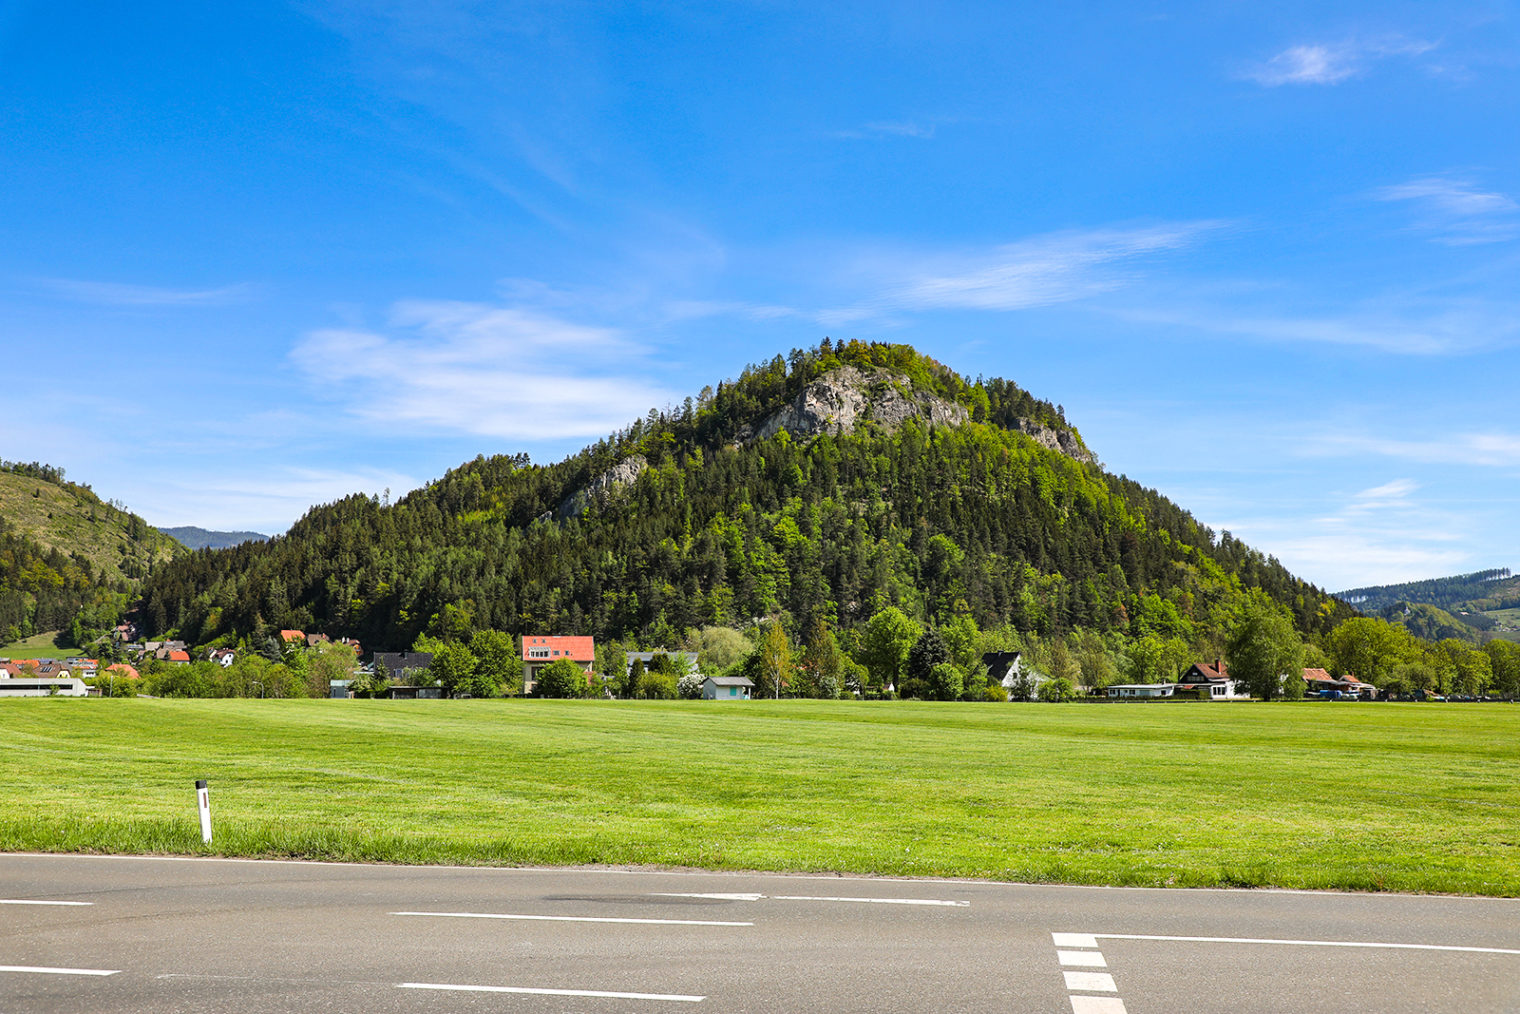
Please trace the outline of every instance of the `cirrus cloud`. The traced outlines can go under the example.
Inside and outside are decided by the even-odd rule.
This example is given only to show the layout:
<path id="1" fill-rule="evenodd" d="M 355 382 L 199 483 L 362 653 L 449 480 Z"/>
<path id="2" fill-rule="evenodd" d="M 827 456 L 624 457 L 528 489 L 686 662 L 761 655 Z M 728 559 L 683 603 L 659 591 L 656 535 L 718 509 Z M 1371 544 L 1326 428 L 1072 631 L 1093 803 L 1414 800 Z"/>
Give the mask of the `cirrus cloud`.
<path id="1" fill-rule="evenodd" d="M 328 328 L 311 331 L 295 346 L 290 358 L 316 383 L 337 382 L 348 412 L 370 424 L 526 440 L 602 436 L 629 423 L 655 405 L 670 403 L 675 396 L 647 378 L 654 370 L 644 359 L 646 353 L 613 329 L 580 324 L 532 308 L 452 301 L 403 301 L 394 306 L 386 328 Z"/>

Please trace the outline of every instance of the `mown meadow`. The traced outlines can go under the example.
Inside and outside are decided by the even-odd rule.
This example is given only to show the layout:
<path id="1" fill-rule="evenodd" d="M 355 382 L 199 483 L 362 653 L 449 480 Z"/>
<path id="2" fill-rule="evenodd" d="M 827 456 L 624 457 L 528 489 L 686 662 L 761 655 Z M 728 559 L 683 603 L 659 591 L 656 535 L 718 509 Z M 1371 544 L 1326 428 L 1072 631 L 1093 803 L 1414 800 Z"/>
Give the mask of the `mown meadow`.
<path id="1" fill-rule="evenodd" d="M 980 877 L 1016 881 L 1169 886 L 1266 886 L 1520 895 L 1520 705 L 1350 703 L 1047 705 L 792 701 L 742 703 L 512 700 L 420 701 L 33 699 L 0 701 L 0 850 L 199 854 L 411 863 L 498 864 L 644 864 L 706 868 Z M 209 778 L 216 839 L 202 845 L 195 811 L 194 779 Z"/>

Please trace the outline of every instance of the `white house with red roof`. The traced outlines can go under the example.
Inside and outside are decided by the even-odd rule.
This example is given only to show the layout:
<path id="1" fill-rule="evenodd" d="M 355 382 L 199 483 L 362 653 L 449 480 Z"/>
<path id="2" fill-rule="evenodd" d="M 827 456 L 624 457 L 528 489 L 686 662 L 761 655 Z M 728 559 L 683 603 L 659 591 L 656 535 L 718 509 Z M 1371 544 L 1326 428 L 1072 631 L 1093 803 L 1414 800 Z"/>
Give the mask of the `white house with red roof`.
<path id="1" fill-rule="evenodd" d="M 1222 658 L 1216 658 L 1215 663 L 1194 663 L 1183 675 L 1176 686 L 1176 697 L 1195 697 L 1202 700 L 1247 700 L 1251 696 L 1238 682 L 1230 677 L 1227 667 Z"/>
<path id="2" fill-rule="evenodd" d="M 570 659 L 589 675 L 593 672 L 595 660 L 594 638 L 590 636 L 548 636 L 524 635 L 522 639 L 522 651 L 524 694 L 531 694 L 536 686 L 538 672 L 545 666 L 560 659 Z"/>

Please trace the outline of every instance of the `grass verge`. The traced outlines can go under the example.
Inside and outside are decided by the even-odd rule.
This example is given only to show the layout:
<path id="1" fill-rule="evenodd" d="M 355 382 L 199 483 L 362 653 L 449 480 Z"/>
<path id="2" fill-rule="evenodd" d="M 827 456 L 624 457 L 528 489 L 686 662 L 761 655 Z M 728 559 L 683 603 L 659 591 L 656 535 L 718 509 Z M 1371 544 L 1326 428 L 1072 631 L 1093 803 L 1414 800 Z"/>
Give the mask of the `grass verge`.
<path id="1" fill-rule="evenodd" d="M 833 702 L 245 701 L 31 699 L 0 701 L 0 850 L 202 854 L 414 863 L 509 864 L 648 864 L 712 868 L 981 877 L 1017 881 L 1163 886 L 1265 886 L 1520 895 L 1520 706 L 1278 704 L 1068 707 Z M 210 847 L 200 844 L 192 783 L 210 779 L 216 836 Z"/>

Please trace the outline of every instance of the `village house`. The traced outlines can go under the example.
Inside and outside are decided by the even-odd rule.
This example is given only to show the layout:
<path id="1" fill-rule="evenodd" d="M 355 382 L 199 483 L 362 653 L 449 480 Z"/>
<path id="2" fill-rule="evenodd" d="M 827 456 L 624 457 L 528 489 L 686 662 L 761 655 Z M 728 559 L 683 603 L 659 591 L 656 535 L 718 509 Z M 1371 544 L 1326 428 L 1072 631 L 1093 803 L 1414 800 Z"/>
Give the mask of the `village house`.
<path id="1" fill-rule="evenodd" d="M 589 636 L 550 636 L 524 635 L 522 639 L 522 651 L 524 694 L 532 694 L 537 682 L 538 674 L 546 665 L 563 658 L 573 661 L 589 676 L 593 671 L 595 660 L 594 638 Z"/>
<path id="2" fill-rule="evenodd" d="M 236 650 L 228 648 L 212 649 L 208 654 L 208 659 L 216 663 L 223 668 L 228 668 L 232 666 L 236 659 Z"/>
<path id="3" fill-rule="evenodd" d="M 982 664 L 986 668 L 989 680 L 998 684 L 1011 696 L 1021 682 L 1027 680 L 1029 691 L 1036 691 L 1041 684 L 1050 680 L 1047 675 L 1029 666 L 1022 661 L 1022 653 L 1018 651 L 996 651 L 982 654 Z"/>
<path id="4" fill-rule="evenodd" d="M 375 652 L 373 663 L 376 672 L 383 672 L 387 682 L 405 681 L 411 672 L 428 668 L 432 663 L 434 654 L 427 652 Z"/>
<path id="5" fill-rule="evenodd" d="M 1114 684 L 1105 688 L 1107 696 L 1112 699 L 1156 699 L 1174 697 L 1177 684 L 1167 683 L 1155 684 Z"/>
<path id="6" fill-rule="evenodd" d="M 631 672 L 635 660 L 642 661 L 647 669 L 657 655 L 664 655 L 677 662 L 678 666 L 688 673 L 697 671 L 698 652 L 669 651 L 662 649 L 656 651 L 644 652 L 625 652 L 625 672 Z"/>
<path id="7" fill-rule="evenodd" d="M 1306 695 L 1339 699 L 1358 698 L 1371 700 L 1375 698 L 1377 692 L 1374 686 L 1358 680 L 1349 674 L 1340 678 L 1332 677 L 1324 668 L 1305 668 L 1303 672 L 1303 679 L 1306 685 Z"/>
<path id="8" fill-rule="evenodd" d="M 1217 658 L 1213 664 L 1193 663 L 1176 685 L 1174 696 L 1195 698 L 1202 700 L 1249 700 L 1249 693 L 1239 689 L 1238 682 L 1230 678 L 1227 667 L 1222 659 Z"/>
<path id="9" fill-rule="evenodd" d="M 702 699 L 713 700 L 750 699 L 754 684 L 749 678 L 741 676 L 709 676 L 702 683 Z"/>

